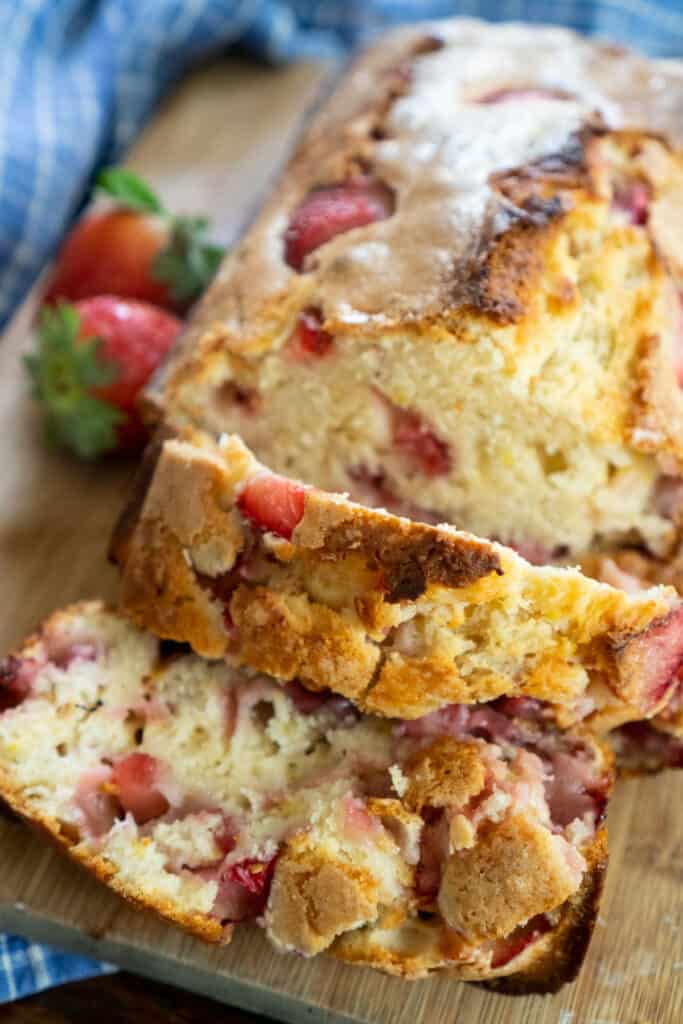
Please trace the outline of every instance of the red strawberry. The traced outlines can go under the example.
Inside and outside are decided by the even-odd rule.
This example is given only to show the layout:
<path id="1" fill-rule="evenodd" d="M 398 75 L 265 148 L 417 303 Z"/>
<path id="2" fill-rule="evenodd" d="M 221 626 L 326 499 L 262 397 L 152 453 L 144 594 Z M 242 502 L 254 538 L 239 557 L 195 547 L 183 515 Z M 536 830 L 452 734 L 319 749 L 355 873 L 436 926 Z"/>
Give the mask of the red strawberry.
<path id="1" fill-rule="evenodd" d="M 674 361 L 677 378 L 679 386 L 683 388 L 683 293 L 679 293 L 679 320 L 678 333 L 674 343 Z"/>
<path id="2" fill-rule="evenodd" d="M 207 881 L 217 882 L 217 890 L 212 913 L 223 921 L 234 922 L 257 916 L 265 910 L 277 856 L 265 861 L 248 858 L 226 867 L 220 865 L 207 868 L 194 869 L 196 874 Z"/>
<path id="3" fill-rule="evenodd" d="M 293 332 L 287 344 L 287 353 L 296 361 L 304 361 L 313 357 L 319 358 L 325 356 L 330 350 L 335 342 L 333 336 L 321 328 L 321 311 L 311 306 L 300 313 Z"/>
<path id="4" fill-rule="evenodd" d="M 223 249 L 206 242 L 207 221 L 203 218 L 172 217 L 147 185 L 129 171 L 113 168 L 102 172 L 98 180 L 98 187 L 117 202 L 117 208 L 107 212 L 87 215 L 71 231 L 58 254 L 54 271 L 45 293 L 45 302 L 54 303 L 61 299 L 73 301 L 104 294 L 143 300 L 173 310 L 185 310 L 201 293 L 214 275 L 223 253 Z"/>
<path id="5" fill-rule="evenodd" d="M 169 807 L 168 801 L 158 788 L 158 782 L 162 767 L 161 762 L 149 755 L 137 752 L 129 755 L 116 762 L 113 767 L 110 780 L 119 802 L 125 812 L 130 812 L 139 825 L 165 814 Z"/>
<path id="6" fill-rule="evenodd" d="M 215 841 L 224 855 L 229 853 L 235 848 L 238 829 L 235 823 L 227 814 L 223 814 L 221 823 L 214 834 Z"/>
<path id="7" fill-rule="evenodd" d="M 301 271 L 308 254 L 339 234 L 387 218 L 393 210 L 393 199 L 390 190 L 381 183 L 367 177 L 358 176 L 344 183 L 311 191 L 294 213 L 285 234 L 285 260 L 294 270 Z"/>
<path id="8" fill-rule="evenodd" d="M 0 661 L 0 713 L 20 705 L 30 692 L 32 683 L 38 667 L 37 663 L 32 660 L 23 660 L 11 655 Z"/>
<path id="9" fill-rule="evenodd" d="M 32 379 L 34 396 L 45 406 L 48 438 L 77 452 L 80 457 L 90 458 L 114 449 L 129 450 L 141 447 L 147 438 L 136 408 L 138 396 L 152 373 L 173 344 L 182 325 L 176 317 L 149 304 L 107 296 L 82 300 L 74 306 L 60 304 L 54 310 L 46 306 L 41 313 L 39 351 L 26 357 L 26 364 Z"/>
<path id="10" fill-rule="evenodd" d="M 493 969 L 501 968 L 518 956 L 532 943 L 536 941 L 552 927 L 546 916 L 542 914 L 536 916 L 523 925 L 514 930 L 510 935 L 496 940 L 492 952 L 491 965 Z"/>
<path id="11" fill-rule="evenodd" d="M 255 477 L 247 483 L 238 500 L 238 505 L 243 515 L 251 520 L 257 527 L 274 533 L 289 540 L 294 530 L 302 518 L 304 513 L 306 486 L 274 474 L 264 474 Z"/>
<path id="12" fill-rule="evenodd" d="M 431 477 L 447 474 L 450 469 L 451 463 L 448 443 L 442 440 L 417 412 L 401 408 L 391 403 L 393 424 L 393 443 L 424 475 Z"/>
<path id="13" fill-rule="evenodd" d="M 112 294 L 146 301 L 172 309 L 174 304 L 167 286 L 154 278 L 151 272 L 153 261 L 168 241 L 166 226 L 157 218 L 126 210 L 114 210 L 108 212 L 87 216 L 76 225 L 65 240 L 58 254 L 54 272 L 48 284 L 44 299 L 45 303 L 53 303 L 61 299 L 73 301 L 101 294 Z"/>
<path id="14" fill-rule="evenodd" d="M 247 858 L 228 867 L 224 873 L 226 879 L 237 883 L 253 894 L 260 895 L 269 887 L 273 872 L 276 858 L 272 857 L 269 861 L 262 861 L 255 859 Z"/>
<path id="15" fill-rule="evenodd" d="M 634 180 L 615 191 L 612 202 L 613 207 L 626 214 L 630 223 L 639 226 L 643 226 L 648 222 L 650 198 L 650 189 L 645 182 Z"/>

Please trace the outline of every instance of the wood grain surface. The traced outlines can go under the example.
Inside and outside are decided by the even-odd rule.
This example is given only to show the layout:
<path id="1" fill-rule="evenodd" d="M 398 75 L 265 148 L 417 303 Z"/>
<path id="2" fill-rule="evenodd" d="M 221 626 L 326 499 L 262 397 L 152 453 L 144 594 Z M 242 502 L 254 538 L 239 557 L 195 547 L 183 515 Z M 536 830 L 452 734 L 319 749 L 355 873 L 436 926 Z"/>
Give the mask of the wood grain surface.
<path id="1" fill-rule="evenodd" d="M 552 997 L 505 998 L 440 977 L 411 984 L 321 958 L 313 962 L 274 953 L 257 929 L 241 927 L 229 948 L 209 948 L 149 915 L 133 910 L 17 823 L 0 821 L 0 926 L 118 962 L 132 971 L 289 1021 L 360 1021 L 375 1024 L 676 1024 L 683 1020 L 683 772 L 621 784 L 610 814 L 611 866 L 602 911 L 586 963 L 577 982 Z M 34 302 L 28 300 L 0 346 L 0 603 L 0 648 L 9 649 L 55 607 L 81 597 L 115 597 L 116 579 L 105 559 L 107 536 L 125 495 L 131 466 L 115 462 L 86 466 L 45 448 L 38 418 L 30 402 L 19 358 L 29 345 Z M 310 100 L 322 77 L 321 67 L 307 66 L 275 71 L 230 62 L 195 74 L 162 110 L 131 156 L 131 164 L 150 178 L 171 205 L 188 211 L 211 209 L 222 236 L 229 240 L 252 209 L 290 138 L 299 113 Z M 131 979 L 127 981 L 148 1021 L 214 1019 L 162 1011 L 168 996 Z M 98 978 L 87 990 L 119 1007 L 120 1017 L 102 1015 L 102 1020 L 127 1020 L 118 982 Z M 8 1016 L 7 1020 L 91 1020 L 54 996 L 55 1016 Z M 247 1020 L 224 1011 L 222 1021 Z"/>

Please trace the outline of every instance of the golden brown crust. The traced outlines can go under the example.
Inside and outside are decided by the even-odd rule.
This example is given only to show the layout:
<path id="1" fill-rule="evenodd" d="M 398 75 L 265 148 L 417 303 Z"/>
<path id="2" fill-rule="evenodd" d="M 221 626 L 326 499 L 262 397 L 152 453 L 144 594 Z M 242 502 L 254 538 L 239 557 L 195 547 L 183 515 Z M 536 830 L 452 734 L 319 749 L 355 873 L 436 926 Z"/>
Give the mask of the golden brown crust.
<path id="1" fill-rule="evenodd" d="M 598 914 L 600 901 L 606 873 L 608 856 L 606 828 L 599 832 L 586 857 L 589 865 L 579 890 L 568 900 L 563 909 L 560 921 L 543 951 L 519 973 L 486 981 L 486 987 L 508 994 L 553 993 L 575 978 L 584 959 Z"/>
<path id="2" fill-rule="evenodd" d="M 517 814 L 497 824 L 491 823 L 473 847 L 453 852 L 446 866 L 439 894 L 439 908 L 448 925 L 472 941 L 484 942 L 510 935 L 518 925 L 563 903 L 576 889 L 576 869 L 571 870 L 555 848 L 559 840 L 524 814 Z"/>
<path id="3" fill-rule="evenodd" d="M 404 795 L 405 802 L 411 810 L 420 811 L 424 806 L 443 807 L 450 805 L 463 807 L 484 788 L 486 773 L 479 745 L 474 742 L 459 741 L 449 737 L 442 737 L 417 753 L 406 766 L 405 772 L 408 778 L 408 786 Z"/>
<path id="4" fill-rule="evenodd" d="M 436 919 L 405 922 L 401 928 L 382 930 L 382 924 L 343 935 L 331 948 L 331 953 L 346 962 L 378 966 L 388 973 L 411 979 L 425 977 L 433 971 L 440 970 L 455 978 L 470 981 L 483 981 L 487 986 L 508 994 L 547 993 L 556 991 L 576 977 L 586 953 L 597 914 L 607 865 L 607 832 L 603 827 L 583 854 L 588 864 L 581 886 L 560 909 L 551 930 L 523 949 L 519 955 L 500 968 L 492 969 L 489 962 L 464 963 L 454 966 L 448 955 L 460 955 L 462 943 L 452 931 L 444 935 L 443 925 Z"/>
<path id="5" fill-rule="evenodd" d="M 228 944 L 232 936 L 232 925 L 224 926 L 217 920 L 204 913 L 184 913 L 174 901 L 153 898 L 150 894 L 134 887 L 130 882 L 119 879 L 117 869 L 108 859 L 77 843 L 69 826 L 52 817 L 38 813 L 30 800 L 25 799 L 5 772 L 0 769 L 0 796 L 15 813 L 53 842 L 74 861 L 126 901 L 146 910 L 152 910 L 190 934 L 204 941 L 214 944 Z"/>
<path id="6" fill-rule="evenodd" d="M 361 699 L 381 656 L 377 645 L 367 640 L 359 629 L 348 623 L 342 615 L 302 596 L 297 600 L 286 600 L 264 587 L 249 588 L 242 586 L 237 589 L 230 603 L 230 615 L 240 637 L 239 661 L 253 668 L 281 678 L 290 679 L 297 677 L 314 689 L 325 685 L 325 680 L 333 680 L 335 691 L 351 699 Z"/>
<path id="7" fill-rule="evenodd" d="M 307 496 L 305 516 L 296 530 L 295 538 L 298 543 L 316 553 L 323 560 L 334 560 L 352 551 L 361 555 L 369 566 L 378 568 L 383 574 L 389 603 L 412 600 L 421 596 L 429 584 L 440 584 L 447 587 L 465 587 L 493 573 L 503 575 L 499 554 L 488 542 L 462 536 L 455 543 L 453 537 L 424 524 L 406 519 L 377 515 L 376 511 L 342 501 L 330 501 L 330 495 L 312 489 Z"/>
<path id="8" fill-rule="evenodd" d="M 279 860 L 274 876 L 267 912 L 268 927 L 276 942 L 285 949 L 293 949 L 310 956 L 326 949 L 337 935 L 376 919 L 378 911 L 379 887 L 373 875 L 368 871 L 325 854 L 318 848 L 309 849 L 305 837 L 295 837 Z"/>

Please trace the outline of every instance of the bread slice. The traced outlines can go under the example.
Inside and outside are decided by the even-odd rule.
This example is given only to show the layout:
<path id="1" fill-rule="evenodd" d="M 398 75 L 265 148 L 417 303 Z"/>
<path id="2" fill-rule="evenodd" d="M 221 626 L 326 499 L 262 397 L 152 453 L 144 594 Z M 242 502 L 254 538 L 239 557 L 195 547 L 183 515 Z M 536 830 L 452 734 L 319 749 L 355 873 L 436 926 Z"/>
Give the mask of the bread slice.
<path id="1" fill-rule="evenodd" d="M 678 291 L 683 285 L 683 75 L 680 63 L 659 64 L 559 29 L 455 20 L 403 29 L 384 38 L 352 69 L 308 131 L 260 215 L 220 270 L 155 391 L 161 414 L 173 423 L 238 434 L 271 470 L 425 521 L 446 522 L 515 547 L 535 562 L 572 558 L 634 539 L 658 555 L 667 555 L 681 539 L 680 523 L 668 500 L 670 478 L 680 479 L 683 465 L 683 402 L 676 379 L 682 369 Z"/>
<path id="2" fill-rule="evenodd" d="M 0 668 L 0 793 L 10 807 L 57 840 L 72 857 L 121 895 L 160 914 L 208 942 L 227 942 L 235 922 L 255 920 L 279 950 L 311 956 L 323 951 L 413 979 L 442 968 L 459 977 L 540 991 L 556 988 L 576 973 L 588 941 L 606 861 L 605 809 L 613 778 L 610 752 L 587 733 L 560 733 L 513 702 L 486 709 L 449 708 L 410 722 L 362 715 L 347 701 L 327 692 L 319 695 L 171 647 L 95 601 L 59 611 Z"/>
<path id="3" fill-rule="evenodd" d="M 510 549 L 447 527 L 415 523 L 270 473 L 234 435 L 215 441 L 205 433 L 188 430 L 184 438 L 161 441 L 148 461 L 138 493 L 116 533 L 111 551 L 123 570 L 122 606 L 140 625 L 162 637 L 189 643 L 198 654 L 265 672 L 282 680 L 297 679 L 311 689 L 327 688 L 352 700 L 363 711 L 412 719 L 448 705 L 489 701 L 505 693 L 554 703 L 563 726 L 580 718 L 597 731 L 654 714 L 665 705 L 683 658 L 683 607 L 669 588 L 653 588 L 636 596 L 596 582 L 572 569 L 532 566 Z"/>

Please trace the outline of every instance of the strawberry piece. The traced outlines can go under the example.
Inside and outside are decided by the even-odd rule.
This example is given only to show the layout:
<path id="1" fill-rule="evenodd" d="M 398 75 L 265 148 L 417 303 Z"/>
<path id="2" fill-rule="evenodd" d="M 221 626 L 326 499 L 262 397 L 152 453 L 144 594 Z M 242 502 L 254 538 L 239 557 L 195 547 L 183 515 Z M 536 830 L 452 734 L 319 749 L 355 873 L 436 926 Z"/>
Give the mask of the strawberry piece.
<path id="1" fill-rule="evenodd" d="M 432 477 L 448 474 L 451 467 L 449 447 L 425 421 L 419 413 L 401 408 L 389 402 L 391 407 L 393 430 L 393 443 L 415 466 L 424 475 Z"/>
<path id="2" fill-rule="evenodd" d="M 521 954 L 528 946 L 550 930 L 551 925 L 546 916 L 541 913 L 513 931 L 509 936 L 496 940 L 492 954 L 491 967 L 495 969 L 503 967 L 513 959 Z"/>
<path id="3" fill-rule="evenodd" d="M 329 698 L 330 692 L 326 690 L 322 691 L 311 691 L 302 686 L 297 680 L 293 680 L 284 685 L 284 689 L 288 696 L 292 701 L 296 708 L 301 714 L 306 715 L 314 713 L 323 707 Z"/>
<path id="4" fill-rule="evenodd" d="M 217 844 L 224 855 L 228 854 L 235 848 L 238 829 L 232 818 L 224 814 L 220 825 L 214 835 Z"/>
<path id="5" fill-rule="evenodd" d="M 176 317 L 145 303 L 108 296 L 101 296 L 80 301 L 76 306 L 61 304 L 55 309 L 45 308 L 42 313 L 38 352 L 26 357 L 26 365 L 32 379 L 34 396 L 45 406 L 48 438 L 67 447 L 82 457 L 90 458 L 111 450 L 134 450 L 143 447 L 147 435 L 137 411 L 137 398 L 151 375 L 174 342 L 182 326 Z"/>
<path id="6" fill-rule="evenodd" d="M 115 210 L 106 213 L 87 216 L 77 224 L 67 237 L 57 256 L 56 265 L 44 296 L 44 302 L 52 304 L 60 300 L 76 301 L 98 295 L 109 294 L 147 302 L 170 309 L 175 307 L 168 287 L 154 278 L 151 269 L 155 259 L 168 242 L 168 230 L 165 224 L 156 217 L 125 210 Z"/>
<path id="7" fill-rule="evenodd" d="M 626 215 L 630 224 L 638 226 L 643 226 L 647 223 L 649 215 L 649 207 L 651 195 L 649 187 L 645 182 L 634 180 L 627 183 L 615 191 L 612 201 L 612 208 L 617 210 Z"/>
<path id="8" fill-rule="evenodd" d="M 29 694 L 34 678 L 39 666 L 37 662 L 29 659 L 21 659 L 14 656 L 8 656 L 0 662 L 0 713 L 19 706 Z"/>
<path id="9" fill-rule="evenodd" d="M 630 761 L 643 763 L 660 768 L 668 767 L 675 768 L 683 768 L 683 738 L 671 733 L 660 731 L 651 722 L 643 720 L 622 725 L 612 733 L 617 743 L 620 755 L 626 764 Z"/>
<path id="10" fill-rule="evenodd" d="M 678 383 L 680 387 L 683 387 L 683 292 L 679 296 L 679 324 L 678 333 L 674 343 L 674 365 Z"/>
<path id="11" fill-rule="evenodd" d="M 99 655 L 99 648 L 94 644 L 89 642 L 71 643 L 67 642 L 50 648 L 49 653 L 49 661 L 57 667 L 64 670 L 68 668 L 73 662 L 78 660 L 85 661 L 96 661 Z"/>
<path id="12" fill-rule="evenodd" d="M 213 914 L 223 922 L 235 922 L 258 916 L 264 909 L 268 898 L 277 856 L 266 861 L 248 858 L 231 865 L 199 869 L 194 872 L 206 881 L 214 881 L 217 885 L 217 891 L 212 910 Z"/>
<path id="13" fill-rule="evenodd" d="M 208 222 L 202 217 L 175 217 L 168 213 L 149 187 L 131 172 L 121 168 L 108 168 L 98 178 L 98 187 L 117 203 L 117 209 L 85 216 L 70 232 L 57 256 L 56 265 L 43 300 L 50 304 L 63 300 L 76 301 L 104 294 L 143 301 L 172 310 L 184 311 L 202 292 L 214 275 L 224 251 L 205 239 Z"/>
<path id="14" fill-rule="evenodd" d="M 285 259 L 288 265 L 298 271 L 302 270 L 307 255 L 339 234 L 387 218 L 393 211 L 393 198 L 389 188 L 369 177 L 358 176 L 338 185 L 315 189 L 309 193 L 294 213 L 285 234 Z"/>
<path id="15" fill-rule="evenodd" d="M 539 87 L 527 87 L 525 88 L 503 88 L 492 91 L 479 98 L 477 102 L 482 105 L 493 105 L 515 101 L 533 100 L 537 99 L 566 100 L 571 98 L 570 94 L 558 89 Z"/>
<path id="16" fill-rule="evenodd" d="M 550 762 L 545 761 L 546 777 L 544 784 L 545 793 L 553 824 L 564 828 L 577 818 L 583 820 L 586 815 L 592 815 L 594 820 L 599 820 L 599 809 L 596 804 L 593 794 L 596 781 L 593 763 L 562 751 L 557 751 Z"/>
<path id="17" fill-rule="evenodd" d="M 249 481 L 239 496 L 238 506 L 243 515 L 249 519 L 260 529 L 272 532 L 288 540 L 304 514 L 306 486 L 275 474 L 262 474 Z"/>
<path id="18" fill-rule="evenodd" d="M 382 827 L 378 820 L 368 810 L 365 801 L 348 794 L 342 798 L 342 805 L 345 833 L 354 840 L 360 840 L 378 836 L 382 831 Z"/>
<path id="19" fill-rule="evenodd" d="M 401 721 L 394 729 L 395 735 L 399 737 L 406 737 L 414 739 L 422 739 L 448 735 L 458 737 L 462 736 L 466 731 L 469 719 L 469 706 L 460 704 L 452 704 L 436 710 L 416 719 L 409 719 Z"/>
<path id="20" fill-rule="evenodd" d="M 100 765 L 84 772 L 80 777 L 74 793 L 74 802 L 82 815 L 86 830 L 91 836 L 98 837 L 107 833 L 121 814 L 121 806 L 114 795 L 104 789 L 111 781 L 112 769 L 107 765 Z"/>
<path id="21" fill-rule="evenodd" d="M 319 309 L 310 306 L 299 314 L 294 330 L 286 346 L 287 353 L 296 361 L 306 361 L 312 357 L 321 358 L 328 354 L 334 344 L 333 336 L 321 328 L 322 317 Z"/>
<path id="22" fill-rule="evenodd" d="M 545 565 L 549 564 L 553 557 L 553 550 L 534 540 L 511 540 L 506 538 L 502 542 L 505 546 L 510 547 L 518 553 L 524 559 L 534 565 Z"/>
<path id="23" fill-rule="evenodd" d="M 415 889 L 419 902 L 423 905 L 432 903 L 436 898 L 441 881 L 444 866 L 448 857 L 449 843 L 448 822 L 442 810 L 428 807 L 422 812 L 425 823 L 422 829 L 420 839 L 420 855 L 415 876 Z"/>
<path id="24" fill-rule="evenodd" d="M 640 685 L 645 707 L 649 710 L 653 710 L 669 691 L 674 689 L 679 672 L 683 666 L 683 605 L 678 605 L 665 617 L 657 621 L 647 629 L 635 643 L 631 656 L 634 670 L 638 672 Z"/>
<path id="25" fill-rule="evenodd" d="M 247 858 L 228 867 L 225 872 L 226 879 L 237 883 L 254 895 L 267 894 L 273 874 L 276 858 L 272 857 L 269 861 L 263 861 L 251 858 Z"/>
<path id="26" fill-rule="evenodd" d="M 544 716 L 544 710 L 543 705 L 538 699 L 521 696 L 519 697 L 501 697 L 492 702 L 492 706 L 499 712 L 510 718 L 521 718 L 529 720 L 542 720 Z"/>
<path id="27" fill-rule="evenodd" d="M 337 718 L 340 722 L 353 721 L 357 718 L 358 713 L 351 701 L 327 689 L 320 691 L 311 691 L 307 689 L 297 680 L 293 680 L 284 685 L 284 690 L 300 714 L 307 715 L 315 713 L 323 709 Z"/>
<path id="28" fill-rule="evenodd" d="M 163 766 L 159 760 L 149 755 L 137 752 L 126 756 L 114 764 L 111 775 L 111 784 L 124 811 L 131 813 L 139 825 L 165 814 L 169 807 L 169 802 L 159 789 L 157 785 Z"/>

